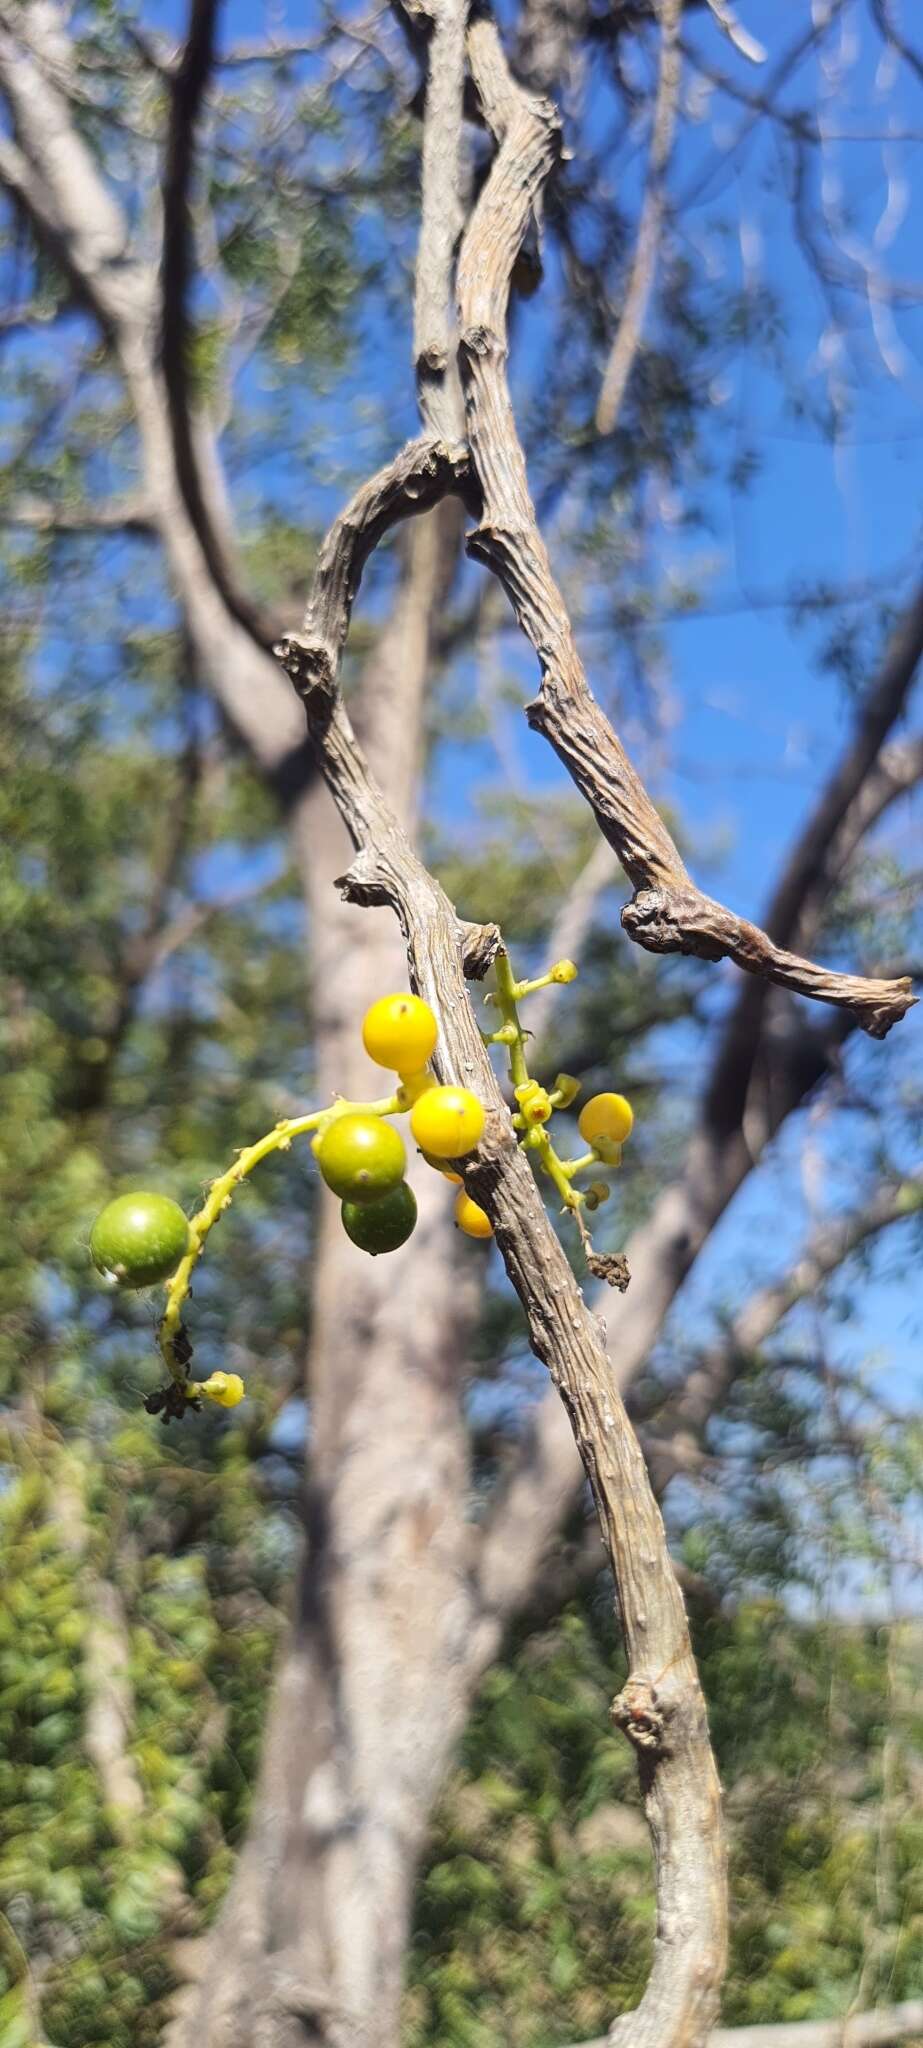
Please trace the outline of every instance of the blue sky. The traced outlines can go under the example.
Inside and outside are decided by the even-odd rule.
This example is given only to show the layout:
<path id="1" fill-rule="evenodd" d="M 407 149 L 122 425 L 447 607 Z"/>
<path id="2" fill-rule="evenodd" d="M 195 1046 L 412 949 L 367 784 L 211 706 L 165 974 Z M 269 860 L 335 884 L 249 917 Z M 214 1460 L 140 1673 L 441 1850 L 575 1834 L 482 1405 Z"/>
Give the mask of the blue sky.
<path id="1" fill-rule="evenodd" d="M 703 442 L 715 475 L 697 488 L 703 524 L 691 534 L 682 526 L 682 493 L 652 492 L 649 565 L 655 585 L 693 581 L 702 595 L 699 613 L 662 624 L 661 725 L 640 719 L 617 644 L 588 631 L 582 642 L 592 682 L 619 705 L 622 725 L 657 795 L 682 812 L 701 878 L 743 913 L 759 919 L 772 877 L 849 727 L 842 682 L 817 667 L 818 627 L 798 628 L 784 600 L 797 585 L 849 582 L 864 593 L 851 613 L 861 637 L 877 602 L 900 602 L 919 562 L 923 495 L 923 296 L 891 321 L 887 308 L 858 293 L 843 301 L 849 328 L 841 332 L 798 243 L 780 146 L 763 127 L 734 149 L 746 112 L 719 88 L 702 102 L 699 122 L 684 127 L 673 178 L 678 193 L 701 190 L 675 227 L 675 245 L 696 266 L 735 285 L 770 286 L 780 308 L 786 379 L 755 346 L 721 366 L 703 396 Z M 814 55 L 792 73 L 783 104 L 807 109 L 825 125 L 822 192 L 827 227 L 846 273 L 856 275 L 864 261 L 919 291 L 923 83 L 905 69 L 893 75 L 862 5 L 846 6 L 820 64 Z M 378 457 L 382 438 L 413 430 L 408 336 L 370 316 L 367 352 L 328 394 L 308 387 L 303 401 L 315 428 L 316 461 L 289 513 L 314 525 L 340 502 L 344 478 Z M 695 1324 L 749 1272 L 772 1272 L 798 1242 L 805 1223 L 803 1120 L 717 1233 L 684 1298 L 684 1316 Z M 851 1357 L 875 1351 L 882 1387 L 919 1390 L 920 1289 L 887 1277 L 894 1253 L 883 1243 L 863 1298 L 863 1315 L 838 1342 Z M 686 34 L 703 59 L 752 93 L 810 18 L 807 8 L 741 0 L 740 17 L 771 53 L 765 67 L 750 66 L 730 47 L 706 8 L 690 13 Z M 493 748 L 485 740 L 450 750 L 436 769 L 434 799 L 458 829 L 476 829 L 478 795 L 503 779 Z M 524 418 L 542 364 L 542 293 L 516 313 L 513 392 Z M 265 8 L 233 0 L 222 16 L 227 38 L 311 30 L 314 7 Z M 570 786 L 552 754 L 513 713 L 503 722 L 528 787 L 564 793 Z M 920 1010 L 900 1027 L 900 1055 L 859 1046 L 854 1060 L 871 1085 L 884 1087 L 920 1044 Z M 849 1181 L 851 1162 L 820 1120 L 812 1130 L 812 1155 L 837 1199 Z M 643 128 L 621 141 L 610 173 L 630 197 L 644 161 Z M 582 129 L 567 135 L 571 148 L 600 141 L 612 111 L 605 86 L 596 83 Z M 723 479 L 728 449 L 753 448 L 760 466 L 748 491 L 733 491 Z M 533 655 L 511 628 L 502 641 L 502 662 L 529 690 L 534 684 Z M 920 797 L 887 827 L 903 851 L 920 842 Z M 247 477 L 245 494 L 280 488 L 281 466 L 270 463 Z M 146 20 L 176 32 L 186 11 L 171 3 L 145 11 Z M 826 439 L 811 417 L 834 406 L 838 432 Z M 735 970 L 703 970 L 719 1001 Z M 369 394 L 365 425 L 356 421 L 356 389 Z M 593 602 L 606 602 L 604 571 Z"/>

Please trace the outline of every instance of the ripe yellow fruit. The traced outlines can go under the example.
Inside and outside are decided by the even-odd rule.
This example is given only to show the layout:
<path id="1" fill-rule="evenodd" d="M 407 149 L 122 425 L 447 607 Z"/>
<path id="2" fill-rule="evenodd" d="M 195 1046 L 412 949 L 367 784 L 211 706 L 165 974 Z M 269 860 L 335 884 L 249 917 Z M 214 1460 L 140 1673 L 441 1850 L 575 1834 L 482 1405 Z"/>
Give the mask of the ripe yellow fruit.
<path id="1" fill-rule="evenodd" d="M 628 1138 L 633 1128 L 634 1117 L 630 1104 L 624 1096 L 614 1093 L 602 1093 L 590 1099 L 584 1106 L 578 1119 L 578 1128 L 585 1141 L 592 1146 L 600 1139 L 620 1145 Z"/>
<path id="2" fill-rule="evenodd" d="M 397 1094 L 403 1108 L 410 1108 L 418 1100 L 419 1096 L 437 1085 L 433 1074 L 425 1069 L 419 1072 L 401 1073 Z"/>
<path id="3" fill-rule="evenodd" d="M 410 993 L 387 995 L 371 1005 L 363 1020 L 362 1035 L 365 1050 L 375 1063 L 402 1074 L 416 1073 L 425 1066 L 434 1051 L 438 1034 L 437 1020 L 428 1003 Z"/>
<path id="4" fill-rule="evenodd" d="M 487 1239 L 493 1236 L 493 1228 L 485 1211 L 462 1190 L 456 1200 L 454 1215 L 456 1224 L 465 1234 L 478 1239 Z"/>
<path id="5" fill-rule="evenodd" d="M 473 1150 L 480 1140 L 485 1125 L 485 1111 L 477 1098 L 465 1088 L 447 1087 L 433 1087 L 418 1098 L 411 1111 L 410 1124 L 413 1136 L 419 1148 L 441 1160 L 459 1158 Z"/>

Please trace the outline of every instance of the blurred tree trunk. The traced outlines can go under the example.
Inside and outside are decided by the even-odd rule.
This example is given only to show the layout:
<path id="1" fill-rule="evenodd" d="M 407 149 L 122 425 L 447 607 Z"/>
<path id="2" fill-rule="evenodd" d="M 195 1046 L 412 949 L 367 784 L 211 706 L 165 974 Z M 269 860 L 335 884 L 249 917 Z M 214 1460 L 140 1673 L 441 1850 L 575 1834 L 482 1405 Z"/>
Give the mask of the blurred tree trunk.
<path id="1" fill-rule="evenodd" d="M 461 1368 L 477 1297 L 458 1266 L 449 1186 L 427 1169 L 413 1174 L 421 1212 L 412 1247 L 381 1263 L 367 1259 L 345 1236 L 334 1203 L 322 1202 L 311 1274 L 311 1340 L 305 1372 L 309 1410 L 304 1549 L 289 1637 L 276 1676 L 251 1824 L 230 1892 L 206 1952 L 204 1974 L 170 2031 L 171 2048 L 281 2048 L 395 2041 L 415 1871 L 433 1800 L 465 1713 L 464 1652 L 471 1614 L 466 1506 L 469 1479 Z M 308 905 L 318 1097 L 366 1091 L 372 1074 L 358 1035 L 363 1011 L 377 995 L 407 983 L 406 961 L 392 915 L 345 905 L 333 884 L 350 860 L 348 842 L 325 789 L 313 784 L 295 807 L 291 838 Z M 390 620 L 362 678 L 360 716 L 377 771 L 409 820 L 415 807 L 422 752 L 421 702 L 431 660 L 432 628 L 454 564 L 459 524 L 454 506 L 409 530 L 406 571 Z"/>

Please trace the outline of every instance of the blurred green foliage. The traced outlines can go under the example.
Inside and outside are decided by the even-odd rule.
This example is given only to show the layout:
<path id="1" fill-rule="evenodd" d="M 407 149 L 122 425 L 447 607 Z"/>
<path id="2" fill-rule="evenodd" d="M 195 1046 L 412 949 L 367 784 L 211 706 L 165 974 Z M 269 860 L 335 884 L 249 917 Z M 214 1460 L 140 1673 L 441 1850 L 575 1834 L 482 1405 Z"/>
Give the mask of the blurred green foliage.
<path id="1" fill-rule="evenodd" d="M 638 2002 L 649 1965 L 654 1913 L 649 1851 L 632 1755 L 607 1724 L 607 1709 L 624 1667 L 604 1587 L 569 1609 L 552 1629 L 528 1636 L 487 1679 L 464 1740 L 461 1764 L 439 1814 L 420 1887 L 406 2007 L 410 2048 L 487 2048 L 500 2037 L 516 2048 L 550 2048 L 603 2035 L 614 2014 Z M 923 1831 L 918 1802 L 923 1628 L 797 1624 L 778 1601 L 764 1598 L 726 1615 L 694 1614 L 694 1637 L 726 1798 L 731 1850 L 732 1951 L 723 2009 L 726 2025 L 837 2015 L 860 1995 L 863 2007 L 917 1995 L 923 1976 Z"/>

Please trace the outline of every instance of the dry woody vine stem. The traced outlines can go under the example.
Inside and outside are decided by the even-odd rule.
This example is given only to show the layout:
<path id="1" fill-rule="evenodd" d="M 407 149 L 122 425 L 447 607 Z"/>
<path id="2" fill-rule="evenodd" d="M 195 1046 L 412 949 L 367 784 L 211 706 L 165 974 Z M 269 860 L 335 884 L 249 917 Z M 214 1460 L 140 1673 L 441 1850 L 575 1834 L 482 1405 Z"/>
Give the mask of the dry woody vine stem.
<path id="1" fill-rule="evenodd" d="M 440 1019 L 437 1077 L 475 1089 L 488 1110 L 484 1140 L 464 1172 L 465 1186 L 490 1216 L 504 1263 L 527 1316 L 532 1345 L 561 1393 L 595 1501 L 615 1582 L 629 1662 L 629 1677 L 613 1706 L 613 1717 L 635 1746 L 656 1862 L 658 1920 L 653 1965 L 641 2007 L 614 2026 L 612 2041 L 643 2048 L 695 2048 L 706 2041 L 716 2010 L 726 1951 L 724 1854 L 719 1789 L 683 1605 L 642 1454 L 616 1388 L 600 1325 L 587 1308 L 551 1224 L 499 1090 L 465 989 L 465 954 L 479 968 L 493 941 L 460 926 L 454 909 L 419 859 L 363 758 L 337 687 L 339 662 L 362 565 L 385 527 L 454 488 L 479 506 L 478 543 L 488 541 L 490 508 L 510 461 L 530 536 L 535 526 L 504 382 L 505 306 L 512 269 L 555 157 L 557 129 L 550 107 L 540 112 L 513 86 L 494 26 L 481 18 L 468 31 L 468 55 L 480 104 L 490 129 L 504 138 L 462 244 L 459 266 L 460 350 L 468 446 L 430 436 L 412 444 L 356 494 L 323 543 L 301 632 L 285 636 L 276 651 L 304 703 L 315 755 L 357 850 L 341 886 L 351 901 L 392 906 L 407 939 L 412 984 Z M 426 421 L 434 412 L 429 361 L 420 402 Z M 570 635 L 559 599 L 555 631 Z M 444 111 L 431 86 L 426 106 Z M 433 36 L 434 58 L 445 42 Z"/>
<path id="2" fill-rule="evenodd" d="M 434 214 L 434 178 L 444 206 L 457 188 L 462 80 L 457 62 L 462 11 L 455 0 L 444 0 L 432 12 L 414 360 L 425 433 L 358 491 L 322 546 L 301 631 L 286 636 L 276 650 L 304 703 L 315 754 L 358 853 L 341 886 L 350 900 L 393 907 L 406 937 L 413 984 L 440 1018 L 439 1078 L 474 1088 L 489 1109 L 485 1136 L 463 1179 L 490 1217 L 507 1271 L 526 1312 L 532 1344 L 561 1394 L 593 1494 L 612 1571 L 629 1662 L 629 1676 L 613 1707 L 613 1718 L 636 1748 L 656 1864 L 657 1932 L 652 1968 L 641 2006 L 612 2026 L 612 2048 L 701 2048 L 712 2028 L 726 1957 L 726 1891 L 719 1789 L 684 1611 L 646 1466 L 617 1390 L 602 1331 L 581 1297 L 511 1127 L 464 988 L 465 972 L 483 973 L 499 936 L 462 927 L 437 882 L 423 867 L 363 760 L 337 688 L 339 662 L 363 565 L 385 529 L 454 490 L 477 518 L 467 549 L 496 573 L 539 660 L 542 682 L 528 720 L 548 738 L 593 811 L 636 891 L 621 920 L 630 936 L 649 949 L 731 958 L 750 973 L 845 1009 L 872 1036 L 883 1036 L 914 1001 L 908 980 L 877 981 L 834 973 L 800 959 L 696 889 L 658 812 L 591 693 L 534 513 L 506 379 L 507 307 L 514 266 L 560 152 L 560 128 L 552 105 L 525 92 L 512 78 L 496 28 L 482 13 L 469 24 L 466 47 L 475 93 L 498 152 L 462 239 L 457 268 L 457 362 L 464 398 L 464 436 L 458 433 L 447 296 L 447 239 Z"/>

